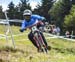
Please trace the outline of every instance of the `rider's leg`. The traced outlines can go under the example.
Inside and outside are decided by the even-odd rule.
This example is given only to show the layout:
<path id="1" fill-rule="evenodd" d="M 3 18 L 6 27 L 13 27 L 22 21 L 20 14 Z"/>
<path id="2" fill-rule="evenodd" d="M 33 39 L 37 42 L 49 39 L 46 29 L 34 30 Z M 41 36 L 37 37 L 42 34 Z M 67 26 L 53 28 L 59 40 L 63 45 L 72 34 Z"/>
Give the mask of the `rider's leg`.
<path id="1" fill-rule="evenodd" d="M 31 41 L 36 48 L 38 48 L 38 47 L 34 39 L 33 38 L 34 36 L 31 31 L 28 35 L 29 40 Z"/>

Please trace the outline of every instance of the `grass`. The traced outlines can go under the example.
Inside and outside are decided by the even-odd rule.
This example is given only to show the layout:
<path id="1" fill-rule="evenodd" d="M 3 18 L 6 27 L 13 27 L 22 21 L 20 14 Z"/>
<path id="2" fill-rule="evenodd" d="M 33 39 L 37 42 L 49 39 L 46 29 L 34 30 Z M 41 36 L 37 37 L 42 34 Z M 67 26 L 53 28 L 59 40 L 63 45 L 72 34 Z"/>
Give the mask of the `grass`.
<path id="1" fill-rule="evenodd" d="M 18 36 L 14 36 L 15 44 L 16 48 L 13 48 L 13 45 L 11 41 L 11 39 L 9 36 L 9 40 L 10 41 L 6 42 L 5 38 L 0 39 L 0 62 L 75 62 L 75 42 L 68 41 L 63 39 L 53 39 L 49 38 L 51 39 L 46 39 L 48 43 L 49 46 L 50 44 L 51 48 L 51 50 L 47 53 L 49 54 L 38 53 L 37 50 L 30 41 L 29 41 L 27 36 L 29 32 L 29 30 L 25 31 L 27 32 L 22 33 L 23 35 Z M 21 34 L 19 31 L 20 27 L 16 27 L 12 26 L 13 35 L 14 34 Z M 1 29 L 0 32 L 2 35 L 3 31 L 2 33 L 3 29 L 1 25 L 0 28 Z"/>

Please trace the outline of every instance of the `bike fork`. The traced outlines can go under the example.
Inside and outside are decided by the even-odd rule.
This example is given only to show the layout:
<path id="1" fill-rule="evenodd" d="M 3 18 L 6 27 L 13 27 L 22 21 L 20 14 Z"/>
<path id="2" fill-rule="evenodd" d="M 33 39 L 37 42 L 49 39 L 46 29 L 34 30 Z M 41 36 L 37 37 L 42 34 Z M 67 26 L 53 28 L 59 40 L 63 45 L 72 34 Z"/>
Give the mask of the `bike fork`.
<path id="1" fill-rule="evenodd" d="M 41 42 L 46 49 L 46 46 L 40 34 L 40 37 L 39 37 L 41 41 Z"/>
<path id="2" fill-rule="evenodd" d="M 40 46 L 36 38 L 37 37 L 33 37 L 33 38 L 35 41 L 38 47 Z"/>
<path id="3" fill-rule="evenodd" d="M 47 47 L 44 42 L 44 41 L 41 36 L 40 34 L 39 40 L 40 39 L 43 46 L 47 54 Z"/>

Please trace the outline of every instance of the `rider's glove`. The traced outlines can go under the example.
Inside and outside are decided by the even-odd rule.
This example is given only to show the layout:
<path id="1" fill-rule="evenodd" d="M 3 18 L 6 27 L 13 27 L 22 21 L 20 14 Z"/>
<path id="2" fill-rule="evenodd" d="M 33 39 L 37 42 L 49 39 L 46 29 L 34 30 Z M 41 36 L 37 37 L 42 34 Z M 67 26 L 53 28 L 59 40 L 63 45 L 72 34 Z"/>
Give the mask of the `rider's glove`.
<path id="1" fill-rule="evenodd" d="M 45 22 L 46 18 L 44 17 L 42 17 L 42 22 L 44 20 Z"/>
<path id="2" fill-rule="evenodd" d="M 25 30 L 21 29 L 18 31 L 22 32 Z"/>

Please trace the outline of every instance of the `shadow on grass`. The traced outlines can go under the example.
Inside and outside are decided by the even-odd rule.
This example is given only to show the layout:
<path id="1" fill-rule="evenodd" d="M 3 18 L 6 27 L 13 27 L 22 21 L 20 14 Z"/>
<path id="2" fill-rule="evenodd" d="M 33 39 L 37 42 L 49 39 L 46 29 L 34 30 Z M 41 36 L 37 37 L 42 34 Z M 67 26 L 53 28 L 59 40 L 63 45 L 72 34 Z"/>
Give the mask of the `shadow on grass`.
<path id="1" fill-rule="evenodd" d="M 19 49 L 7 46 L 2 47 L 0 48 L 0 52 L 5 51 L 6 52 L 10 52 L 14 53 L 19 52 L 24 53 L 24 51 Z"/>
<path id="2" fill-rule="evenodd" d="M 6 62 L 4 60 L 0 59 L 0 62 Z"/>
<path id="3" fill-rule="evenodd" d="M 2 46 L 4 47 L 0 47 L 0 62 L 10 62 L 10 60 L 8 58 L 10 54 L 11 53 L 22 52 L 20 53 L 24 54 L 24 51 L 20 49 L 7 46 Z"/>

